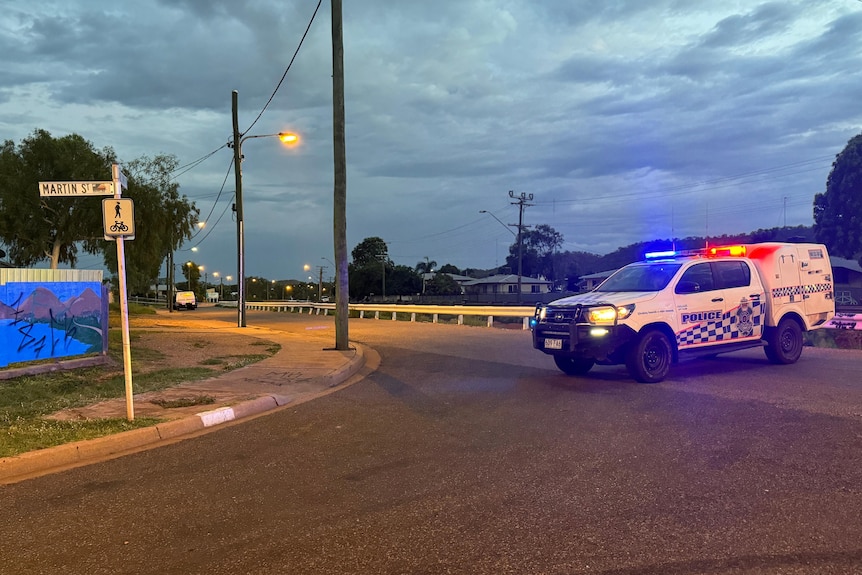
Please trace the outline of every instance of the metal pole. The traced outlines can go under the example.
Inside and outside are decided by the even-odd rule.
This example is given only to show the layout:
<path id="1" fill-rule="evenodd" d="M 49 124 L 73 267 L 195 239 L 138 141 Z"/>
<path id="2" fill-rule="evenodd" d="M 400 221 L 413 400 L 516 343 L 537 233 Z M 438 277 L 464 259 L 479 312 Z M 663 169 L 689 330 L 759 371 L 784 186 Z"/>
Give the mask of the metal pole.
<path id="1" fill-rule="evenodd" d="M 247 327 L 245 306 L 246 302 L 244 256 L 244 227 L 242 193 L 242 153 L 241 148 L 242 142 L 238 120 L 238 93 L 235 89 L 232 93 L 233 146 L 234 152 L 234 164 L 236 195 L 236 215 L 237 223 L 238 299 L 237 304 L 238 312 L 238 327 Z"/>

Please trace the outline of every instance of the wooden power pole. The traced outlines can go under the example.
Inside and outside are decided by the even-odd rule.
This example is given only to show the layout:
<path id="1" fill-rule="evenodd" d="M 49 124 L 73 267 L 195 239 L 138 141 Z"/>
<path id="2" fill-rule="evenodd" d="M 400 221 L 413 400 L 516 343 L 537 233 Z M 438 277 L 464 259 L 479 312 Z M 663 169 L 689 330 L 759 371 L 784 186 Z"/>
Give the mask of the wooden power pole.
<path id="1" fill-rule="evenodd" d="M 346 229 L 346 159 L 345 124 L 343 45 L 342 0 L 331 0 L 333 77 L 333 129 L 334 151 L 334 209 L 333 220 L 336 285 L 335 291 L 336 303 L 335 325 L 336 337 L 335 350 L 349 350 L 348 324 L 349 312 L 348 257 Z"/>

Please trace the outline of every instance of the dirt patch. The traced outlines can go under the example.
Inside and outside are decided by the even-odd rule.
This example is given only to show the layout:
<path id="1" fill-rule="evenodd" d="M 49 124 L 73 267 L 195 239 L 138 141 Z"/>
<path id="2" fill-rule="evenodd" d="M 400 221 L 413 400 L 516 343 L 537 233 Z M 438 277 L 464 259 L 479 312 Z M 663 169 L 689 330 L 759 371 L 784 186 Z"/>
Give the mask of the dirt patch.
<path id="1" fill-rule="evenodd" d="M 249 363 L 249 360 L 272 356 L 278 344 L 255 337 L 221 332 L 189 332 L 146 330 L 136 330 L 132 327 L 132 357 L 135 364 L 143 371 L 172 368 L 195 367 L 204 366 L 215 370 L 230 369 Z"/>

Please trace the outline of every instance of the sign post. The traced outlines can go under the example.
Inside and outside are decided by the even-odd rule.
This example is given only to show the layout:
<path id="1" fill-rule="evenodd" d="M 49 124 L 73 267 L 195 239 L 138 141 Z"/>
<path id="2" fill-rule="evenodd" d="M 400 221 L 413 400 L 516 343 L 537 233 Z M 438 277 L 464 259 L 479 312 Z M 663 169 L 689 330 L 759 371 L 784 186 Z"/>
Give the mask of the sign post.
<path id="1" fill-rule="evenodd" d="M 134 209 L 132 200 L 121 198 L 122 189 L 127 186 L 127 181 L 118 164 L 112 164 L 112 171 L 114 198 L 103 200 L 103 217 L 104 231 L 106 239 L 116 238 L 122 337 L 125 383 L 126 409 L 128 421 L 134 421 L 134 409 L 128 307 L 124 246 L 124 237 L 134 238 Z"/>
<path id="2" fill-rule="evenodd" d="M 127 420 L 134 421 L 134 413 L 129 325 L 124 246 L 124 239 L 134 239 L 135 230 L 133 200 L 121 198 L 122 189 L 128 187 L 127 179 L 117 164 L 112 164 L 112 181 L 87 181 L 39 182 L 39 192 L 41 197 L 61 196 L 113 196 L 113 199 L 103 199 L 103 214 L 104 234 L 106 240 L 116 240 L 117 250 L 119 289 L 122 331 Z"/>

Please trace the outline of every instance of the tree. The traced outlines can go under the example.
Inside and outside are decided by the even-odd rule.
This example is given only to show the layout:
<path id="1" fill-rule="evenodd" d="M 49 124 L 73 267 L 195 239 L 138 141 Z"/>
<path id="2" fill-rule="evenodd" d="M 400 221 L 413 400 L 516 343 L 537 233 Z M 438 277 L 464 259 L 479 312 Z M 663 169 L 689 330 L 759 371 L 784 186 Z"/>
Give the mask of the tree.
<path id="1" fill-rule="evenodd" d="M 837 155 L 827 180 L 825 192 L 816 194 L 814 200 L 814 230 L 817 241 L 826 244 L 830 253 L 844 258 L 858 258 L 862 252 L 862 133 L 850 140 L 842 152 Z"/>
<path id="2" fill-rule="evenodd" d="M 432 279 L 426 282 L 425 293 L 429 295 L 460 295 L 462 292 L 461 287 L 452 277 L 452 276 L 445 273 L 436 273 Z"/>
<path id="3" fill-rule="evenodd" d="M 200 279 L 200 266 L 191 260 L 182 264 L 182 274 L 186 279 L 187 291 L 194 291 L 199 296 L 203 295 L 201 290 Z"/>
<path id="4" fill-rule="evenodd" d="M 415 269 L 419 274 L 429 273 L 433 272 L 435 267 L 437 266 L 437 262 L 429 259 L 428 257 L 425 257 L 425 262 L 421 261 L 416 264 Z"/>
<path id="5" fill-rule="evenodd" d="M 525 231 L 521 234 L 522 240 L 522 265 L 523 275 L 534 277 L 540 275 L 550 278 L 554 278 L 553 254 L 559 250 L 563 243 L 563 236 L 547 224 L 541 224 L 530 230 Z M 516 242 L 510 246 L 510 254 L 507 258 L 508 268 L 518 270 L 518 246 Z"/>
<path id="6" fill-rule="evenodd" d="M 439 268 L 439 272 L 441 273 L 458 275 L 462 275 L 462 272 L 455 266 L 451 264 L 445 264 Z"/>
<path id="7" fill-rule="evenodd" d="M 93 242 L 102 236 L 101 200 L 91 197 L 39 197 L 38 188 L 39 181 L 107 181 L 111 179 L 111 165 L 115 160 L 114 152 L 109 147 L 97 152 L 90 142 L 75 134 L 54 139 L 46 130 L 36 130 L 17 147 L 10 141 L 6 141 L 0 151 L 0 238 L 8 247 L 10 264 L 20 267 L 29 267 L 47 259 L 54 270 L 62 262 L 74 267 L 78 258 L 79 243 L 85 241 Z"/>
<path id="8" fill-rule="evenodd" d="M 77 264 L 79 249 L 92 254 L 101 253 L 109 270 L 116 273 L 117 267 L 115 242 L 104 241 L 101 200 L 93 197 L 40 197 L 37 190 L 38 181 L 107 181 L 111 179 L 111 166 L 117 159 L 110 147 L 98 152 L 90 142 L 75 134 L 58 138 L 43 130 L 37 130 L 17 147 L 9 140 L 0 149 L 0 239 L 8 248 L 10 264 L 21 267 L 32 266 L 47 260 L 53 269 L 63 262 L 73 267 Z M 178 163 L 173 156 L 160 155 L 154 158 L 142 157 L 123 166 L 129 185 L 122 195 L 135 200 L 136 240 L 126 242 L 126 274 L 130 292 L 145 293 L 157 276 L 165 254 L 176 249 L 191 236 L 198 214 L 194 204 L 179 196 L 177 184 L 170 179 Z"/>
<path id="9" fill-rule="evenodd" d="M 383 262 L 391 265 L 388 254 L 388 247 L 385 241 L 378 237 L 370 237 L 365 239 L 353 249 L 351 253 L 353 260 L 353 264 L 359 267 L 364 267 L 370 265 L 379 264 Z"/>

